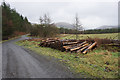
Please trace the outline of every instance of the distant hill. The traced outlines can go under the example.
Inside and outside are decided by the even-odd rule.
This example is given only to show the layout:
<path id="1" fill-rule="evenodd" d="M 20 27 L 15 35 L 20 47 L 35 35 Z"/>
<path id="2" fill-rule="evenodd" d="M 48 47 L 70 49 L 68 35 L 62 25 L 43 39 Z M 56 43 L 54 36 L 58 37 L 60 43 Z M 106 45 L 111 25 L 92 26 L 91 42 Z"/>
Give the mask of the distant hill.
<path id="1" fill-rule="evenodd" d="M 118 26 L 113 26 L 103 25 L 105 26 L 101 26 L 95 29 L 109 29 L 114 28 L 118 28 Z"/>
<path id="2" fill-rule="evenodd" d="M 73 29 L 73 25 L 69 23 L 63 22 L 59 22 L 54 24 L 56 25 L 56 26 L 60 28 L 61 27 L 71 29 Z"/>

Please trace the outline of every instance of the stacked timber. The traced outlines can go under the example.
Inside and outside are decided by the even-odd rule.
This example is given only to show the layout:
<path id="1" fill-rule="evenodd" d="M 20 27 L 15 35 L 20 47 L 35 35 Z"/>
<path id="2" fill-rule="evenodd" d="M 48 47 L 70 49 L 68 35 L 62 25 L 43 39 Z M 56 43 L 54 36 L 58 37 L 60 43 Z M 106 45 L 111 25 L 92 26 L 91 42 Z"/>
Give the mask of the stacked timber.
<path id="1" fill-rule="evenodd" d="M 48 47 L 56 49 L 63 51 L 67 51 L 80 53 L 84 53 L 85 54 L 92 49 L 96 47 L 97 43 L 98 42 L 93 41 L 81 40 L 70 40 L 72 39 L 68 40 L 54 39 L 49 38 L 45 40 L 41 40 L 43 41 L 38 45 L 44 47 Z"/>

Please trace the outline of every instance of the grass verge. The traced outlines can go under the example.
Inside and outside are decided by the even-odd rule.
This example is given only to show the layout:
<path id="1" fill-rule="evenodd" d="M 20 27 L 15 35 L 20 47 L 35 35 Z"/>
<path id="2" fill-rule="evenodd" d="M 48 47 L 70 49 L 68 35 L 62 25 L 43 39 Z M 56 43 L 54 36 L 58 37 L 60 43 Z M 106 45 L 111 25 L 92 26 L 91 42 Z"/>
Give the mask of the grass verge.
<path id="1" fill-rule="evenodd" d="M 23 40 L 25 41 L 20 41 L 15 43 L 20 46 L 24 46 L 25 48 L 29 48 L 31 50 L 35 51 L 36 53 L 48 56 L 52 56 L 58 59 L 62 62 L 66 64 L 66 65 L 70 70 L 75 72 L 77 74 L 82 74 L 80 73 L 84 74 L 82 73 L 88 74 L 95 77 L 100 78 L 118 78 L 118 61 L 119 55 L 118 57 L 118 52 L 111 52 L 107 50 L 103 50 L 100 48 L 93 51 L 85 55 L 82 54 L 76 55 L 76 53 L 62 52 L 58 50 L 53 49 L 44 47 L 40 47 L 37 45 L 41 42 L 31 41 Z"/>
<path id="2" fill-rule="evenodd" d="M 12 38 L 11 38 L 7 40 L 4 40 L 0 41 L 0 43 L 7 42 L 5 41 L 16 39 L 22 36 L 17 36 Z"/>

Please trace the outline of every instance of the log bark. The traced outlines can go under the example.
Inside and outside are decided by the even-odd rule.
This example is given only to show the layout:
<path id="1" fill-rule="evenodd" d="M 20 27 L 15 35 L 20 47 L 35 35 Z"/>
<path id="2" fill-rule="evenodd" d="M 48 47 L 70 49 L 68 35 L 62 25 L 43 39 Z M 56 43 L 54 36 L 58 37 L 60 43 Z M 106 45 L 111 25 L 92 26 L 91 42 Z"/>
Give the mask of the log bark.
<path id="1" fill-rule="evenodd" d="M 79 44 L 77 45 L 80 46 L 86 43 L 88 41 L 85 41 Z"/>
<path id="2" fill-rule="evenodd" d="M 88 45 L 81 48 L 82 49 L 77 50 L 78 53 L 81 52 L 91 45 L 92 44 L 88 44 Z"/>
<path id="3" fill-rule="evenodd" d="M 66 49 L 66 50 L 72 48 L 69 46 L 64 46 L 62 47 Z"/>
<path id="4" fill-rule="evenodd" d="M 79 47 L 77 47 L 70 49 L 70 51 L 74 51 L 86 46 L 90 44 L 87 43 Z"/>
<path id="5" fill-rule="evenodd" d="M 63 43 L 63 45 L 71 45 L 79 43 L 77 42 L 67 42 Z"/>
<path id="6" fill-rule="evenodd" d="M 56 38 L 56 39 L 49 38 L 47 39 L 42 39 L 42 41 L 39 45 L 39 46 L 48 47 L 56 49 L 63 51 L 69 51 L 74 52 L 72 51 L 79 52 L 87 53 L 88 50 L 93 48 L 97 43 L 96 42 L 94 43 L 90 41 L 80 40 L 61 40 Z M 94 44 L 89 44 L 92 43 Z"/>
<path id="7" fill-rule="evenodd" d="M 79 44 L 73 45 L 64 46 L 62 47 L 66 49 L 66 50 L 79 47 L 80 46 L 86 43 L 86 41 L 83 42 Z"/>
<path id="8" fill-rule="evenodd" d="M 98 42 L 94 42 L 93 44 L 88 47 L 85 51 L 82 52 L 85 54 L 86 54 L 88 50 L 92 49 L 97 43 Z"/>

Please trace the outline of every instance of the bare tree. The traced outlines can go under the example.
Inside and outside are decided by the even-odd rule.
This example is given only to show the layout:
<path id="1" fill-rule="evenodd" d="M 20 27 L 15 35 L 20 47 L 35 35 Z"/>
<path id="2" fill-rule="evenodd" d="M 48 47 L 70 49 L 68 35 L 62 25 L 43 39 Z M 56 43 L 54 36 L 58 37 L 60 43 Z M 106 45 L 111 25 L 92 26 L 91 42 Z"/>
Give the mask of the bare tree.
<path id="1" fill-rule="evenodd" d="M 50 24 L 51 22 L 51 20 L 48 14 L 44 14 L 44 16 L 42 17 L 40 17 L 39 21 L 40 19 L 40 24 L 44 24 L 45 26 Z"/>
<path id="2" fill-rule="evenodd" d="M 40 18 L 39 21 L 40 19 L 40 24 L 43 24 L 43 18 L 41 16 Z"/>
<path id="3" fill-rule="evenodd" d="M 49 25 L 51 22 L 51 20 L 49 14 L 45 14 L 43 17 L 45 18 L 43 20 L 45 25 Z"/>
<path id="4" fill-rule="evenodd" d="M 46 37 L 51 34 L 52 30 L 50 30 L 53 25 L 52 26 L 51 20 L 49 14 L 44 14 L 44 16 L 40 17 L 39 21 L 40 19 L 40 23 L 42 26 L 44 31 L 43 32 L 43 36 Z"/>
<path id="5" fill-rule="evenodd" d="M 76 33 L 76 39 L 78 39 L 78 31 L 82 31 L 83 29 L 82 25 L 79 20 L 78 14 L 76 14 L 75 17 L 74 28 L 76 31 L 75 35 Z"/>

